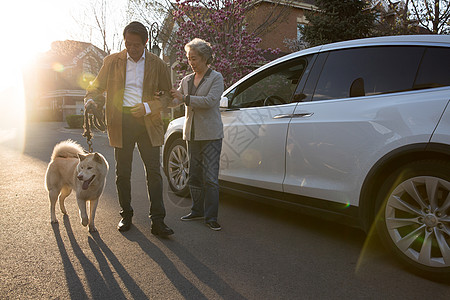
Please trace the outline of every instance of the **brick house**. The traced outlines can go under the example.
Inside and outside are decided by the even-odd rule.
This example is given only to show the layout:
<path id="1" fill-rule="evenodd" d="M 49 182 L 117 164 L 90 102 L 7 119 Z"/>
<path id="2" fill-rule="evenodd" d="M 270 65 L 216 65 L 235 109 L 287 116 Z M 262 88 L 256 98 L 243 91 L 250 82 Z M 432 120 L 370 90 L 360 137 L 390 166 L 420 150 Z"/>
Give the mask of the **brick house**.
<path id="1" fill-rule="evenodd" d="M 314 0 L 260 0 L 255 3 L 254 7 L 249 13 L 246 19 L 248 23 L 249 32 L 261 25 L 269 15 L 279 13 L 280 17 L 276 22 L 268 27 L 260 36 L 262 40 L 259 46 L 261 49 L 278 48 L 281 50 L 280 56 L 299 50 L 298 47 L 298 40 L 301 38 L 299 28 L 306 25 L 308 22 L 305 16 L 305 11 L 311 11 L 318 8 L 314 6 L 315 2 Z M 273 59 L 273 57 L 268 59 Z"/>
<path id="2" fill-rule="evenodd" d="M 53 42 L 49 51 L 40 55 L 29 69 L 25 70 L 24 75 L 25 94 L 27 103 L 27 115 L 29 120 L 36 121 L 65 121 L 67 116 L 74 114 L 83 114 L 83 100 L 87 84 L 93 79 L 99 71 L 106 53 L 95 46 L 89 43 L 70 40 Z"/>

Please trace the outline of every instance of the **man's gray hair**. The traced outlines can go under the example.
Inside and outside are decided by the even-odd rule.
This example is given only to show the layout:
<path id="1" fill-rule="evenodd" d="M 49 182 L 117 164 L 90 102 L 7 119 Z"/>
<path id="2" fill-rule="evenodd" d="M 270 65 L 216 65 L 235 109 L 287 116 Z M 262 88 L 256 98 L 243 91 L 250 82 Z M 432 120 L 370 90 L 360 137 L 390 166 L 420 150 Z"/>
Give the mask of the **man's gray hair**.
<path id="1" fill-rule="evenodd" d="M 206 59 L 206 64 L 208 65 L 212 63 L 213 59 L 213 53 L 212 49 L 211 44 L 199 38 L 196 38 L 191 41 L 185 45 L 185 51 L 192 50 L 196 51 L 198 55 L 202 56 L 201 57 Z"/>

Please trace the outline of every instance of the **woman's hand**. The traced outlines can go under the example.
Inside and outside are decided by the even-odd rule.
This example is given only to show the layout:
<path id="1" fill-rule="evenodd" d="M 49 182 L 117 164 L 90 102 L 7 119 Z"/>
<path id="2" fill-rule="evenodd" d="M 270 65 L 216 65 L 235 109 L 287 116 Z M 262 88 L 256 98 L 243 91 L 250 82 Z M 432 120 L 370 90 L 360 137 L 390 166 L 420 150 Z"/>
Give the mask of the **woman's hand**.
<path id="1" fill-rule="evenodd" d="M 177 99 L 178 101 L 182 102 L 183 98 L 183 96 L 180 91 L 177 90 L 172 88 L 170 91 L 171 94 L 173 98 Z"/>

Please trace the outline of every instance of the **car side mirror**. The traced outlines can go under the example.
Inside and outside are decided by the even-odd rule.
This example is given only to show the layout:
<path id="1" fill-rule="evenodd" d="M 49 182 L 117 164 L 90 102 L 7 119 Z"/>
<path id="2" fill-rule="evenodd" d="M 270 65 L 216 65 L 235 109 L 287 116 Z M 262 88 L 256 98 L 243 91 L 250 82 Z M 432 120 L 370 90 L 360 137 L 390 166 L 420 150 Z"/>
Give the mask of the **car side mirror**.
<path id="1" fill-rule="evenodd" d="M 229 106 L 229 101 L 227 97 L 222 96 L 220 102 L 219 106 L 221 107 L 219 108 L 228 108 Z"/>

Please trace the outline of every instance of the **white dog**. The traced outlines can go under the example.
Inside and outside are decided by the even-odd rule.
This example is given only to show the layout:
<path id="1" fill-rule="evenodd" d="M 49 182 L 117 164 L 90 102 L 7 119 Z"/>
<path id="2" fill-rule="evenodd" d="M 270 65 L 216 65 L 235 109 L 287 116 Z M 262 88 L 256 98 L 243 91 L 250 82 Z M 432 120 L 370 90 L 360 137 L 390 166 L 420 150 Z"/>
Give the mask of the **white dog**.
<path id="1" fill-rule="evenodd" d="M 55 211 L 55 206 L 58 199 L 63 214 L 67 214 L 64 204 L 64 200 L 71 193 L 72 189 L 75 190 L 82 226 L 88 226 L 90 232 L 97 231 L 94 225 L 95 212 L 98 204 L 98 200 L 103 191 L 109 166 L 103 155 L 96 153 L 85 154 L 84 149 L 78 144 L 70 139 L 57 144 L 54 148 L 49 165 L 47 169 L 45 178 L 46 188 L 49 193 L 51 217 L 51 223 L 57 223 Z M 87 212 L 87 201 L 89 201 L 90 215 L 88 219 Z"/>

